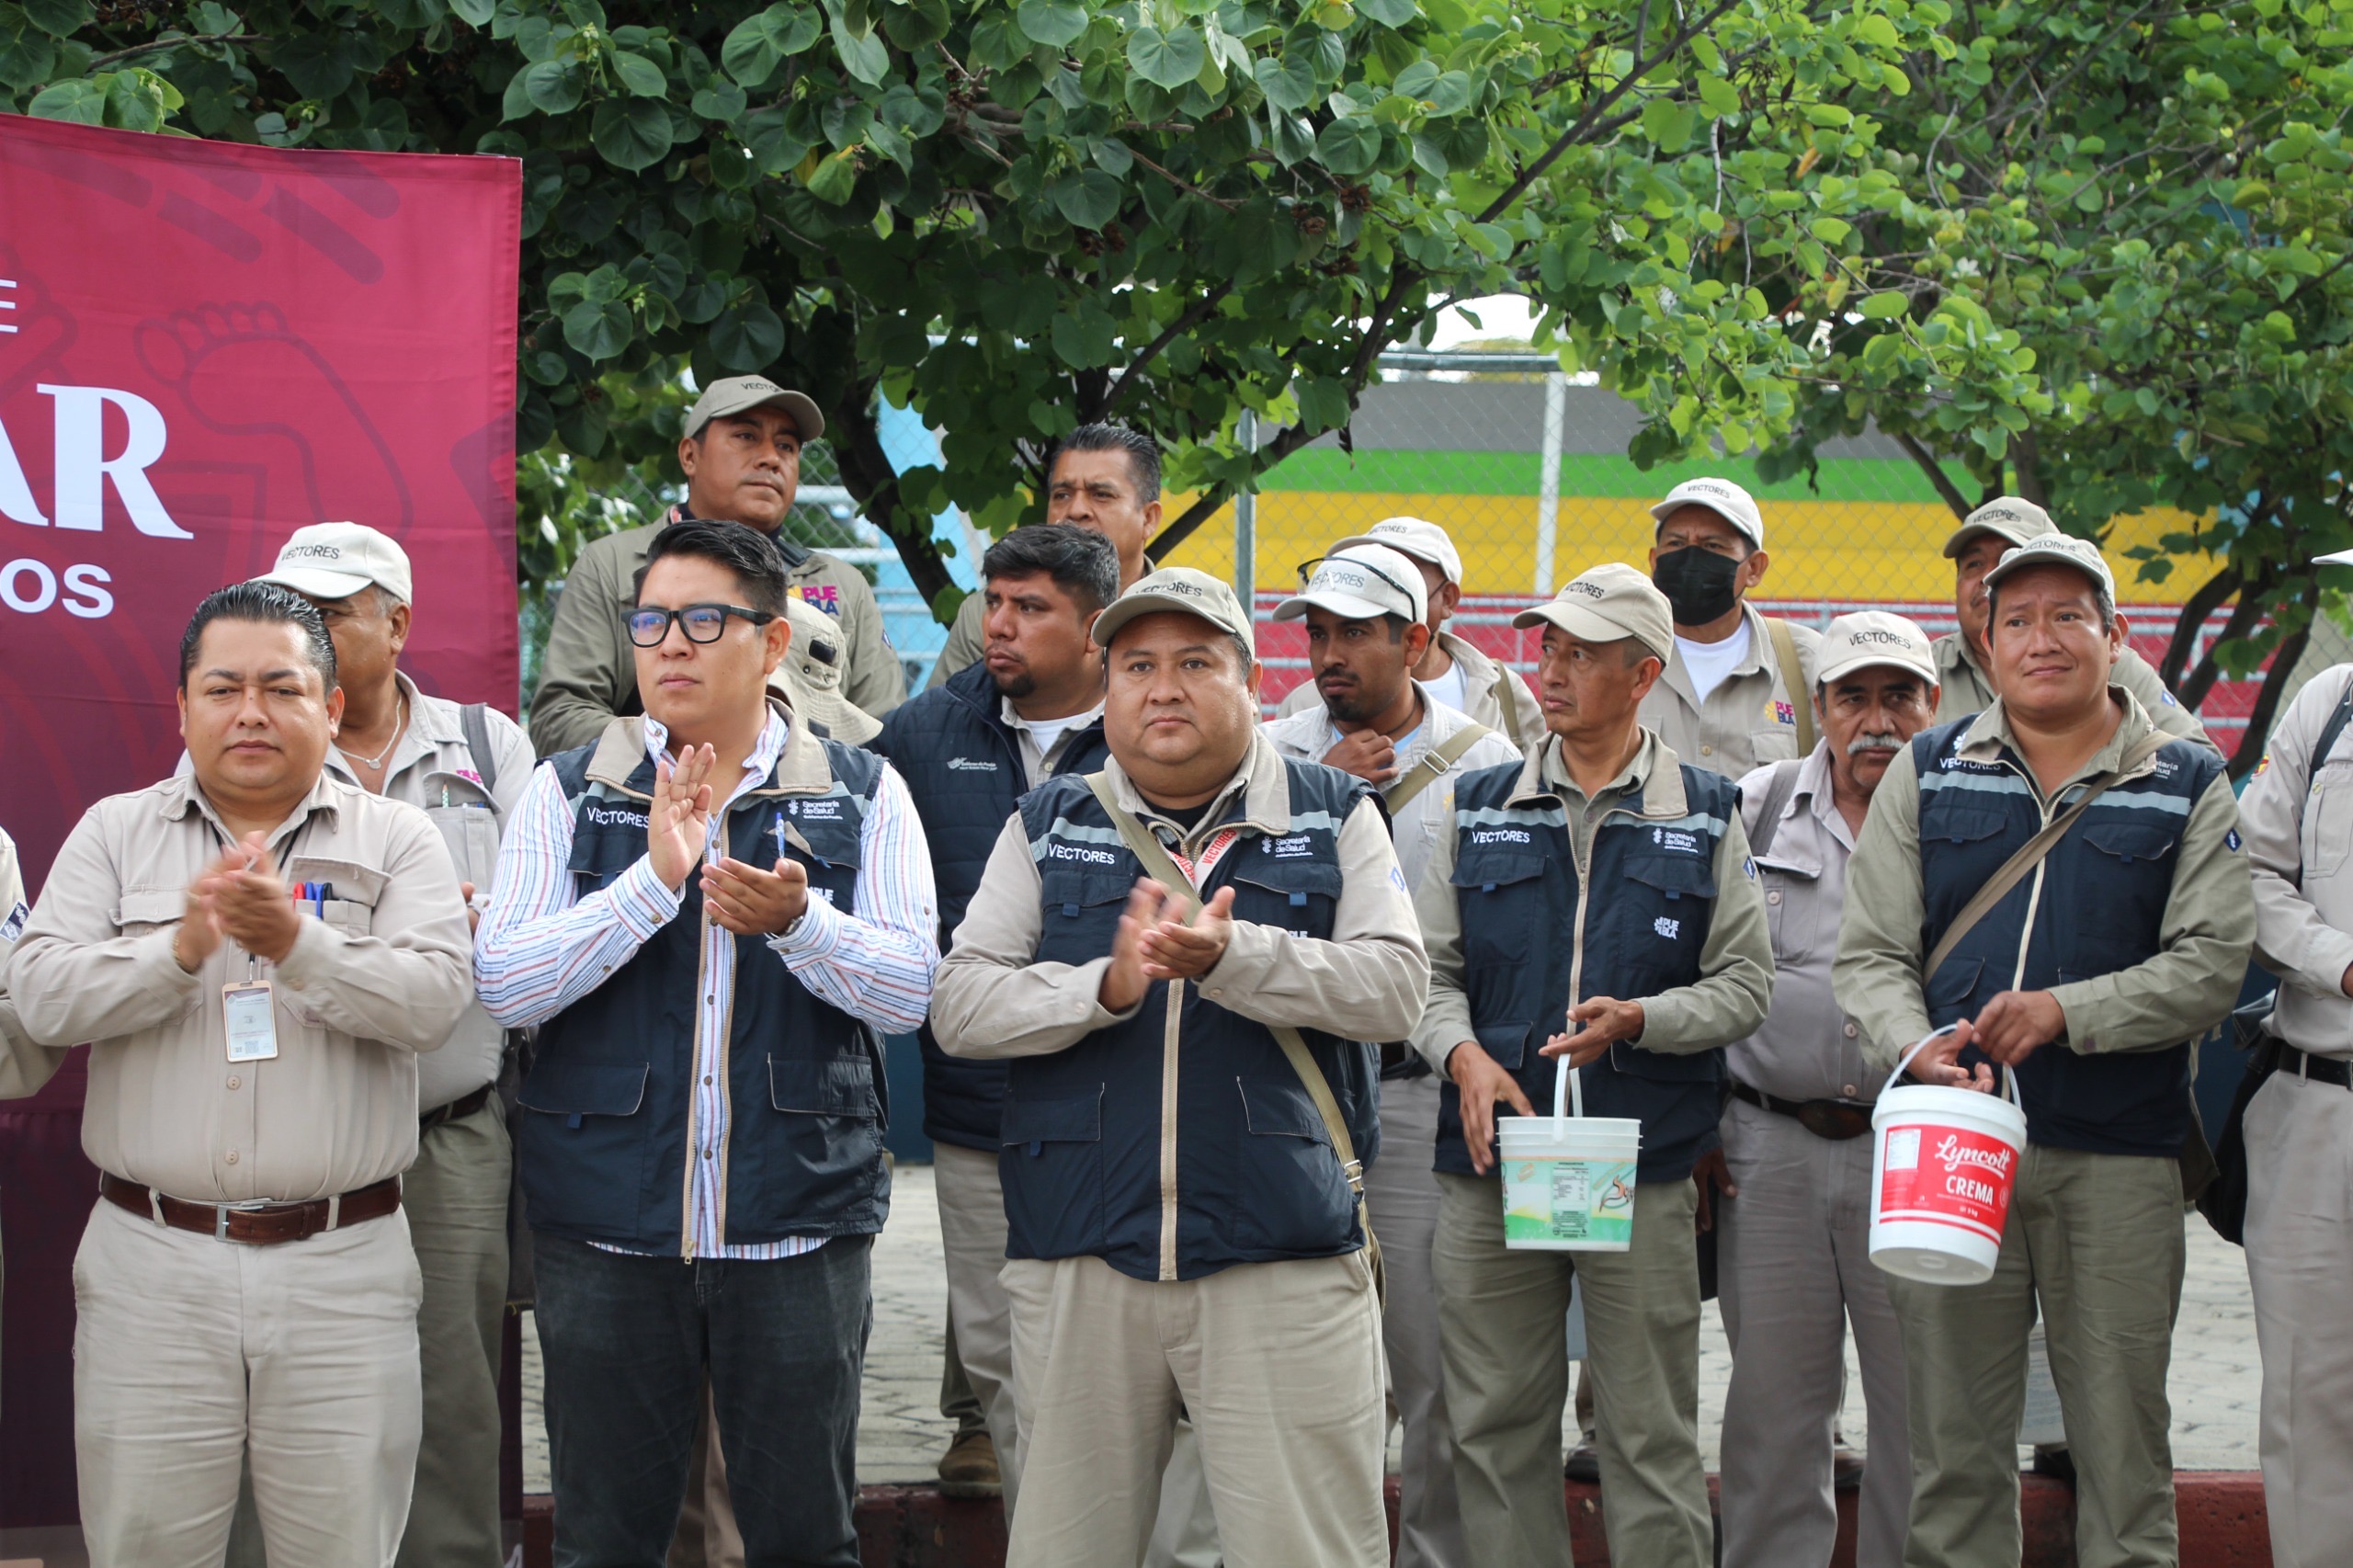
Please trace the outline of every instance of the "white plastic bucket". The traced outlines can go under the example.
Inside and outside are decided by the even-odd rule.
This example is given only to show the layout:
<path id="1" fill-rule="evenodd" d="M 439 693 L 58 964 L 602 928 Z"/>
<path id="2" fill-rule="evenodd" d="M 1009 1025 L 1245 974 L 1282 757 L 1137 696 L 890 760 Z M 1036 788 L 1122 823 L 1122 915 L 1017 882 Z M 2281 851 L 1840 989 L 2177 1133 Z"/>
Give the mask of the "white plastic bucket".
<path id="1" fill-rule="evenodd" d="M 1880 1268 L 1901 1278 L 1931 1284 L 1974 1285 L 1990 1278 L 1995 1269 L 2027 1130 L 2023 1111 L 2015 1102 L 2015 1076 L 2004 1070 L 2009 1098 L 1969 1089 L 1933 1085 L 1891 1086 L 1881 1091 L 1873 1116 L 1874 1152 L 1869 1256 Z M 1925 1045 L 1951 1030 L 1949 1025 L 1915 1044 L 1897 1064 L 1892 1085 Z"/>
<path id="2" fill-rule="evenodd" d="M 1584 1117 L 1580 1074 L 1572 1072 L 1563 1057 L 1556 1078 L 1552 1117 L 1506 1117 L 1497 1119 L 1498 1162 L 1501 1168 L 1506 1247 L 1515 1250 L 1623 1251 L 1630 1249 L 1641 1130 L 1639 1119 Z"/>

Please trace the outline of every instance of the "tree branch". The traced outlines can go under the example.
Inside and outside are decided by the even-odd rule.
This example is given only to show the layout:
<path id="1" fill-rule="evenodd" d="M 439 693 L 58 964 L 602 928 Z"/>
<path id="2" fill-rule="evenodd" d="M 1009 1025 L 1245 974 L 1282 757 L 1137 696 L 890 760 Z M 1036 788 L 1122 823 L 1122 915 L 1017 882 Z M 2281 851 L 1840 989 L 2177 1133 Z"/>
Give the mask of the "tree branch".
<path id="1" fill-rule="evenodd" d="M 96 71 L 114 63 L 145 54 L 191 45 L 212 44 L 248 44 L 268 41 L 267 34 L 219 34 L 186 36 L 153 40 L 92 58 L 85 70 Z"/>
<path id="2" fill-rule="evenodd" d="M 2159 668 L 2160 677 L 2169 688 L 2177 687 L 2188 665 L 2199 632 L 2214 610 L 2239 590 L 2245 579 L 2235 565 L 2226 564 L 2188 597 L 2179 613 Z"/>
<path id="3" fill-rule="evenodd" d="M 1965 517 L 1973 507 L 1945 473 L 1936 457 L 1915 437 L 1907 434 L 1898 434 L 1893 437 L 1921 469 L 1957 518 Z"/>
<path id="4" fill-rule="evenodd" d="M 2288 684 L 2309 642 L 2313 624 L 2309 618 L 2302 628 L 2285 635 L 2276 648 L 2238 744 L 2228 762 L 2228 771 L 2234 779 L 2245 779 L 2266 754 L 2272 722 Z M 2319 586 L 2316 576 L 2307 576 L 2302 598 L 2311 615 L 2317 617 Z"/>
<path id="5" fill-rule="evenodd" d="M 1134 161 L 1188 193 L 1212 204 L 1230 213 L 1238 210 L 1239 203 L 1216 197 L 1159 165 L 1142 153 L 1131 150 L 1131 155 Z"/>
<path id="6" fill-rule="evenodd" d="M 1107 418 L 1117 414 L 1126 403 L 1141 371 L 1179 336 L 1205 319 L 1235 285 L 1228 278 L 1199 299 L 1132 358 L 1120 372 L 1104 413 Z"/>
<path id="7" fill-rule="evenodd" d="M 2221 678 L 2222 670 L 2215 653 L 2224 643 L 2245 639 L 2264 612 L 2269 590 L 2276 585 L 2276 574 L 2268 562 L 2256 576 L 2244 586 L 2222 630 L 2176 693 L 2183 706 L 2195 712 Z"/>
<path id="8" fill-rule="evenodd" d="M 1635 38 L 1635 57 L 1629 71 L 1616 85 L 1595 98 L 1569 129 L 1539 156 L 1480 213 L 1474 222 L 1486 223 L 1506 210 L 1570 148 L 1589 135 L 1601 116 L 1637 85 L 1642 75 L 1663 59 L 1679 52 L 1689 41 L 1735 7 L 1740 0 L 1717 0 L 1716 4 L 1681 28 L 1656 56 L 1644 57 L 1641 52 L 1641 37 Z"/>

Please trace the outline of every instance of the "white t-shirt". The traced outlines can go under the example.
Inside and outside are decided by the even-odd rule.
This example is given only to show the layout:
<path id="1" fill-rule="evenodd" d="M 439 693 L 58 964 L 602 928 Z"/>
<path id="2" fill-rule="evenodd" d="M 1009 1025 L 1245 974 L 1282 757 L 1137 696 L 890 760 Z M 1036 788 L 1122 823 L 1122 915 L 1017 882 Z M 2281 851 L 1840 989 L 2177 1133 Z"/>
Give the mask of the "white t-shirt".
<path id="1" fill-rule="evenodd" d="M 1744 616 L 1732 635 L 1717 642 L 1697 642 L 1677 635 L 1675 640 L 1678 653 L 1691 679 L 1696 697 L 1702 702 L 1747 658 L 1752 639 L 1750 624 Z"/>
<path id="2" fill-rule="evenodd" d="M 1101 715 L 1103 709 L 1100 703 L 1084 712 L 1051 719 L 1026 720 L 1015 710 L 1009 699 L 1000 697 L 1000 716 L 1007 726 L 1026 734 L 1037 752 L 1040 769 L 1052 766 L 1056 748 L 1068 731 L 1088 725 Z"/>
<path id="3" fill-rule="evenodd" d="M 1463 667 L 1458 659 L 1451 662 L 1445 675 L 1422 683 L 1431 696 L 1440 703 L 1461 712 L 1467 712 L 1467 690 Z"/>

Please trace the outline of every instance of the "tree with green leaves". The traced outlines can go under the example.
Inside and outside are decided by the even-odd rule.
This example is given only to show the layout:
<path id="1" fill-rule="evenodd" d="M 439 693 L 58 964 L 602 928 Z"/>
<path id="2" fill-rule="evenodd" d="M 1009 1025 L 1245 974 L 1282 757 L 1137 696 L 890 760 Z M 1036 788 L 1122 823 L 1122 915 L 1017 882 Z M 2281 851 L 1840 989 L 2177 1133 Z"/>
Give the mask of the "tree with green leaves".
<path id="1" fill-rule="evenodd" d="M 1084 420 L 1122 418 L 1160 439 L 1173 484 L 1199 496 L 1170 526 L 1163 548 L 1298 448 L 1347 424 L 1385 347 L 1411 341 L 1452 301 L 1521 290 L 1543 304 L 1542 337 L 1655 414 L 1648 450 L 1767 438 L 1789 424 L 1814 353 L 1785 332 L 1762 290 L 1721 274 L 1725 247 L 1807 257 L 1863 214 L 1864 186 L 1804 175 L 1790 139 L 1848 120 L 1847 98 L 1903 94 L 1945 51 L 1943 0 L 733 0 L 680 6 L 565 0 L 252 0 L 196 4 L 0 2 L 0 82 L 28 113 L 282 145 L 500 153 L 524 161 L 520 450 L 643 464 L 676 441 L 676 377 L 757 370 L 809 390 L 827 410 L 841 478 L 943 614 L 956 597 L 927 520 L 950 503 L 996 530 L 1024 516 L 1043 445 Z M 943 437 L 943 462 L 895 473 L 876 434 L 880 399 L 913 405 Z M 1967 381 L 1990 356 L 1960 339 L 1921 349 L 1922 365 Z M 1233 435 L 1245 408 L 1275 434 L 1251 452 Z"/>
<path id="2" fill-rule="evenodd" d="M 2119 516 L 2165 506 L 2188 514 L 2191 526 L 2132 551 L 2143 578 L 2168 582 L 2183 558 L 2211 557 L 2210 574 L 2189 584 L 2160 670 L 2194 708 L 2222 677 L 2246 677 L 2271 658 L 2234 772 L 2253 767 L 2324 596 L 2313 554 L 2353 543 L 2353 245 L 2347 231 L 2353 154 L 2344 131 L 2353 91 L 2353 5 L 2347 0 L 2151 0 L 2135 6 L 2010 0 L 1964 8 L 1947 32 L 1955 55 L 1907 96 L 1850 95 L 1855 119 L 1812 142 L 1805 185 L 1859 188 L 1861 210 L 1816 227 L 1823 251 L 1806 256 L 1742 244 L 1714 257 L 1714 275 L 1759 279 L 1791 334 L 1822 350 L 1791 437 L 1768 456 L 1768 474 L 1803 469 L 1819 441 L 1874 424 L 1911 452 L 1957 515 L 2005 491 L 2041 502 L 2069 531 L 2100 538 Z M 1920 361 L 1957 336 L 1985 346 L 1960 376 L 1919 377 Z M 2234 606 L 2221 636 L 2201 646 L 2200 630 L 2222 605 Z"/>

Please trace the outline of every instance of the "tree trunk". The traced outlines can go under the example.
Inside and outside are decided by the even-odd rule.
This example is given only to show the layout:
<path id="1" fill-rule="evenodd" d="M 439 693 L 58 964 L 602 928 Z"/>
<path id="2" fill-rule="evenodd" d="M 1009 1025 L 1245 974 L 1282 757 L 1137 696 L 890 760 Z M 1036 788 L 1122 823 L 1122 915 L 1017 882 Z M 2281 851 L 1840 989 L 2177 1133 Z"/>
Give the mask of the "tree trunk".
<path id="1" fill-rule="evenodd" d="M 2245 579 L 2235 566 L 2227 564 L 2191 595 L 2179 614 L 2158 672 L 2167 687 L 2177 689 L 2188 665 L 2199 631 L 2212 612 L 2239 590 Z"/>
<path id="2" fill-rule="evenodd" d="M 2245 639 L 2263 614 L 2269 591 L 2276 585 L 2276 574 L 2268 563 L 2241 593 L 2221 633 L 2177 692 L 2177 699 L 2193 712 L 2200 706 L 2219 679 L 2222 672 L 2214 651 L 2224 643 Z"/>
<path id="3" fill-rule="evenodd" d="M 2315 576 L 2306 576 L 2301 596 L 2308 617 L 2302 628 L 2284 636 L 2275 652 L 2248 719 L 2247 726 L 2227 766 L 2234 779 L 2245 779 L 2267 752 L 2270 729 L 2288 684 L 2309 642 L 2318 612 L 2319 585 Z"/>
<path id="4" fill-rule="evenodd" d="M 956 585 L 931 534 L 931 518 L 908 517 L 900 496 L 896 472 L 881 445 L 872 399 L 854 403 L 855 411 L 837 414 L 827 432 L 843 483 L 864 514 L 894 545 L 918 592 L 937 616 L 942 592 Z"/>

